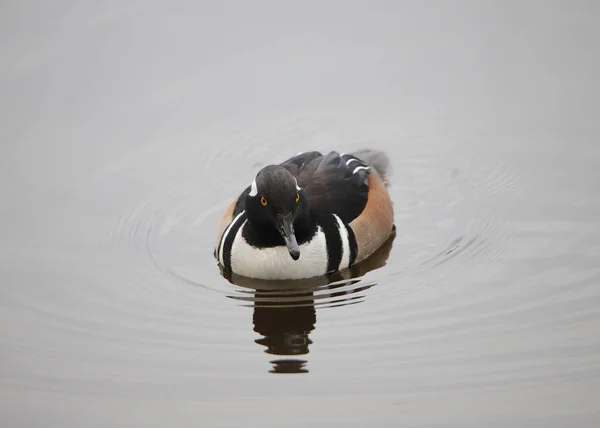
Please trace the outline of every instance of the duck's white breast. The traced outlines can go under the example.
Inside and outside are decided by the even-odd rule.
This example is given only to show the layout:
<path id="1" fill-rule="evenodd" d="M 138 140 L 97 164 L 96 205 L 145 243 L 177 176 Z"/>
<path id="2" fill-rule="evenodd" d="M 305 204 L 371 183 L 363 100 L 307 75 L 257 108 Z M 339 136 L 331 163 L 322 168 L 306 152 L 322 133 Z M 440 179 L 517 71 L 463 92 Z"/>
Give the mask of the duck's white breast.
<path id="1" fill-rule="evenodd" d="M 300 256 L 298 260 L 293 260 L 285 246 L 281 246 L 265 248 L 257 248 L 248 244 L 242 235 L 246 222 L 238 229 L 231 248 L 231 264 L 232 272 L 243 276 L 261 279 L 297 279 L 313 277 L 323 275 L 327 272 L 328 261 L 326 239 L 320 226 L 311 240 L 300 246 Z"/>

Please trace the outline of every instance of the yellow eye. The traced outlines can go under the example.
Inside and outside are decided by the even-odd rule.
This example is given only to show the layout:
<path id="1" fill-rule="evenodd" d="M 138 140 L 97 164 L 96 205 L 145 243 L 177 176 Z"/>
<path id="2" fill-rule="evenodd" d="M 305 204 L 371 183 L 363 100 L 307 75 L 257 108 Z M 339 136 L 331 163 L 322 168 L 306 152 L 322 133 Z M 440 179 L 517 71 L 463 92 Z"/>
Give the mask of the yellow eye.
<path id="1" fill-rule="evenodd" d="M 263 206 L 267 206 L 268 204 L 267 200 L 263 197 L 262 198 L 261 196 L 260 201 Z"/>
<path id="2" fill-rule="evenodd" d="M 299 192 L 298 194 L 297 192 L 296 199 L 296 203 L 298 203 L 300 198 Z"/>

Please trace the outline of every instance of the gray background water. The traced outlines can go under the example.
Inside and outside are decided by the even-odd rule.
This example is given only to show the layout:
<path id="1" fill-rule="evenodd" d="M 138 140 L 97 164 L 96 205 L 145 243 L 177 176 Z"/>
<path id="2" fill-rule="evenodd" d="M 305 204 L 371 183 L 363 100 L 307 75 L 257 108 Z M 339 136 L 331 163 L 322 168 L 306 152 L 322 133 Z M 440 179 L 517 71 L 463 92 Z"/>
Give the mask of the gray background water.
<path id="1" fill-rule="evenodd" d="M 600 422 L 600 241 L 599 8 L 596 2 L 213 2 L 79 2 L 3 1 L 0 7 L 0 216 L 0 421 L 5 427 L 58 426 L 395 426 L 597 426 Z M 356 304 L 339 306 L 327 295 L 300 337 L 311 352 L 299 355 L 305 374 L 272 374 L 279 361 L 290 357 L 266 353 L 253 311 L 238 299 L 250 292 L 221 278 L 211 253 L 221 212 L 261 167 L 306 149 L 349 151 L 367 146 L 386 150 L 395 169 L 390 190 L 395 203 L 398 232 L 386 267 L 368 273 L 358 284 L 342 286 Z"/>

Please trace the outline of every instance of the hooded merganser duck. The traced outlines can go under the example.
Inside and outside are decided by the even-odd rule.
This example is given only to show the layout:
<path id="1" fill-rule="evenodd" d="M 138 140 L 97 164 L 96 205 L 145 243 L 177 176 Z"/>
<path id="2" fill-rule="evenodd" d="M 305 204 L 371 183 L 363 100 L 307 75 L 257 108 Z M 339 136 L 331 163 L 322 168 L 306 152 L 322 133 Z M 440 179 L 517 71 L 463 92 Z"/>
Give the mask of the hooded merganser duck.
<path id="1" fill-rule="evenodd" d="M 231 205 L 222 219 L 215 252 L 216 257 L 224 272 L 257 279 L 300 279 L 321 276 L 345 269 L 369 257 L 391 236 L 394 227 L 392 203 L 387 188 L 388 160 L 383 152 L 365 150 L 351 154 L 309 152 L 301 153 L 278 165 L 269 165 L 261 169 L 254 180 Z"/>

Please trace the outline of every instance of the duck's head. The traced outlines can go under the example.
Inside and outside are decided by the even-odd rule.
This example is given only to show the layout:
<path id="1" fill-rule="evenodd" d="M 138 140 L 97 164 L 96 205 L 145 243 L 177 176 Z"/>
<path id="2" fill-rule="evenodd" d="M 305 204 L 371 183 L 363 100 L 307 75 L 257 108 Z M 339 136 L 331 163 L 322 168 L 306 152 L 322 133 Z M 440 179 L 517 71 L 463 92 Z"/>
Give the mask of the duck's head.
<path id="1" fill-rule="evenodd" d="M 300 249 L 296 238 L 294 225 L 296 221 L 307 214 L 307 205 L 303 190 L 299 186 L 294 176 L 285 168 L 275 165 L 269 165 L 260 170 L 252 184 L 246 199 L 246 210 L 248 219 L 259 233 L 280 235 L 283 239 L 291 257 L 296 261 L 300 256 Z"/>

